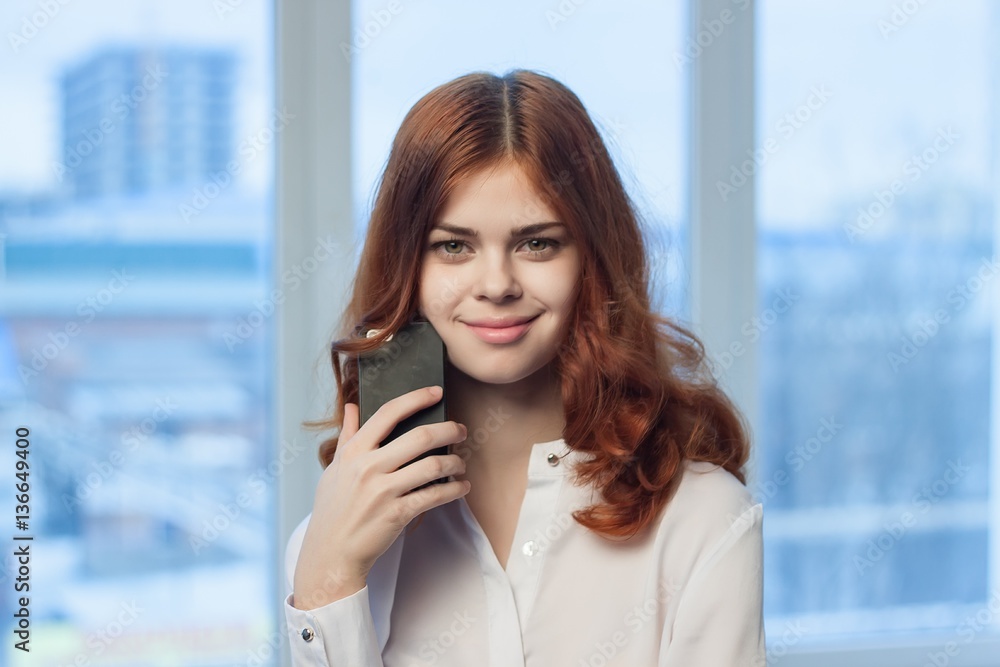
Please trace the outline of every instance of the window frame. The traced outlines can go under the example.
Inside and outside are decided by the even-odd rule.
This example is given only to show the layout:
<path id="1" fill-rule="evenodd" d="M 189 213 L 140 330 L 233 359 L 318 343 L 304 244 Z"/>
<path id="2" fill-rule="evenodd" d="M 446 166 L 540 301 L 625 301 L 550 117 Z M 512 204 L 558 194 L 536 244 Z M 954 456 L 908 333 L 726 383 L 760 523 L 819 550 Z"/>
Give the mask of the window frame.
<path id="1" fill-rule="evenodd" d="M 314 251 L 318 238 L 329 239 L 338 246 L 338 260 L 353 258 L 354 237 L 351 206 L 351 68 L 338 45 L 350 42 L 351 9 L 349 0 L 275 0 L 275 106 L 294 116 L 278 139 L 276 149 L 276 202 L 275 261 L 270 284 L 281 285 L 280 276 Z M 293 530 L 312 509 L 313 493 L 322 472 L 316 453 L 322 434 L 304 431 L 301 422 L 325 417 L 336 389 L 330 370 L 327 346 L 343 306 L 351 277 L 339 260 L 323 261 L 315 273 L 295 289 L 284 290 L 284 300 L 276 309 L 277 325 L 273 374 L 277 388 L 272 406 L 272 418 L 278 438 L 275 449 L 285 442 L 304 446 L 304 453 L 286 465 L 278 481 L 276 560 L 276 627 L 285 635 L 283 606 L 287 591 L 284 548 Z M 284 650 L 282 660 L 288 666 L 289 654 Z"/>
<path id="2" fill-rule="evenodd" d="M 723 203 L 714 185 L 755 145 L 755 55 L 756 1 L 714 0 L 676 0 L 686 2 L 688 34 L 693 36 L 728 9 L 734 18 L 687 66 L 689 140 L 687 150 L 689 169 L 686 198 L 691 248 L 691 321 L 710 356 L 742 341 L 741 328 L 757 310 L 756 261 L 755 176 Z M 340 46 L 351 43 L 352 9 L 350 0 L 276 0 L 276 105 L 297 115 L 277 144 L 277 214 L 275 279 L 311 250 L 317 236 L 332 236 L 352 256 L 356 240 L 352 218 L 351 115 L 352 69 Z M 289 294 L 278 311 L 274 416 L 281 442 L 303 442 L 302 420 L 322 417 L 334 392 L 325 347 L 346 298 L 351 273 L 334 262 L 322 266 L 316 277 Z M 897 640 L 861 641 L 848 648 L 830 646 L 807 648 L 782 641 L 781 635 L 768 636 L 769 660 L 790 667 L 830 667 L 851 664 L 860 667 L 904 667 L 925 662 L 929 652 L 943 651 L 956 634 L 935 632 L 903 642 Z M 308 453 L 287 466 L 279 484 L 277 559 L 277 628 L 285 628 L 281 606 L 285 597 L 284 547 L 291 532 L 311 507 L 312 495 L 321 471 L 314 454 L 319 438 L 305 440 Z M 759 403 L 757 347 L 750 345 L 720 376 L 720 381 L 757 433 Z M 947 662 L 952 667 L 989 667 L 1000 652 L 1000 638 L 980 635 Z M 991 591 L 1000 585 L 1000 494 L 991 494 Z M 1000 480 L 1000 392 L 992 392 L 991 415 L 992 480 Z M 994 311 L 993 350 L 1000 350 L 1000 309 Z M 993 378 L 1000 378 L 1000 356 L 993 355 Z M 995 219 L 995 239 L 1000 239 L 1000 198 Z M 285 650 L 282 665 L 291 664 Z"/>

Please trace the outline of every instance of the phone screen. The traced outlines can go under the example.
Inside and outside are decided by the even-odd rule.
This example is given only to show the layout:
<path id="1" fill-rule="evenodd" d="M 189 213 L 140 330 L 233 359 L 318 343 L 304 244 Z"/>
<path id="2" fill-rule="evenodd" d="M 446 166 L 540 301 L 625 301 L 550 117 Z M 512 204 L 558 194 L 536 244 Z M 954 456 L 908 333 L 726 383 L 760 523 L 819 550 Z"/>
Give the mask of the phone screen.
<path id="1" fill-rule="evenodd" d="M 414 390 L 435 385 L 444 387 L 445 348 L 442 340 L 428 321 L 412 321 L 394 334 L 378 350 L 358 356 L 359 398 L 359 428 L 387 401 Z M 402 420 L 379 446 L 384 446 L 419 425 L 446 421 L 446 391 L 438 402 Z M 442 446 L 429 451 L 417 457 L 414 461 L 430 455 L 448 455 L 448 446 Z M 449 481 L 446 476 L 428 483 L 443 483 Z M 427 484 L 414 489 L 424 488 Z"/>

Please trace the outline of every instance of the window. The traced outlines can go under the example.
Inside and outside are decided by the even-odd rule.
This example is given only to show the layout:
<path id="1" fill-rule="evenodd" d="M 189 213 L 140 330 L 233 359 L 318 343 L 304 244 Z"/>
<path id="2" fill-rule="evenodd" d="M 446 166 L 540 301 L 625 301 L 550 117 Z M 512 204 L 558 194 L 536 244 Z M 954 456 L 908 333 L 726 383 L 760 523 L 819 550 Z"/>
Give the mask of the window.
<path id="1" fill-rule="evenodd" d="M 355 218 L 360 238 L 369 213 L 376 182 L 387 159 L 391 141 L 406 112 L 419 98 L 434 87 L 464 73 L 481 69 L 500 74 L 513 67 L 536 68 L 562 81 L 581 98 L 602 133 L 628 189 L 650 229 L 648 250 L 661 309 L 683 314 L 687 307 L 684 196 L 685 61 L 681 44 L 684 23 L 682 3 L 652 3 L 632 1 L 617 4 L 556 2 L 470 5 L 452 0 L 424 6 L 378 0 L 356 0 L 352 5 L 352 40 L 340 48 L 350 58 L 353 93 L 353 157 Z"/>
<path id="2" fill-rule="evenodd" d="M 996 236 L 997 39 L 1000 15 L 991 3 L 853 2 L 824 5 L 762 0 L 757 7 L 757 98 L 759 303 L 760 415 L 756 494 L 765 502 L 766 604 L 771 659 L 797 647 L 907 644 L 927 647 L 913 654 L 912 664 L 974 664 L 970 644 L 995 638 L 1000 621 L 1000 515 L 998 511 L 996 365 Z M 888 656 L 877 664 L 903 664 Z"/>
<path id="3" fill-rule="evenodd" d="M 14 515 L 14 435 L 27 429 L 30 446 L 30 517 L 18 535 L 31 535 L 30 652 L 37 664 L 243 664 L 250 651 L 268 665 L 276 651 L 274 560 L 276 456 L 271 415 L 273 326 L 265 303 L 271 284 L 275 134 L 271 2 L 222 3 L 102 0 L 88 3 L 6 3 L 0 11 L 6 34 L 0 76 L 6 101 L 0 109 L 0 392 L 0 425 L 6 474 L 0 486 L 1 506 Z M 3 562 L 3 631 L 11 638 L 18 604 L 13 595 L 10 555 Z M 21 655 L 7 643 L 5 654 Z"/>

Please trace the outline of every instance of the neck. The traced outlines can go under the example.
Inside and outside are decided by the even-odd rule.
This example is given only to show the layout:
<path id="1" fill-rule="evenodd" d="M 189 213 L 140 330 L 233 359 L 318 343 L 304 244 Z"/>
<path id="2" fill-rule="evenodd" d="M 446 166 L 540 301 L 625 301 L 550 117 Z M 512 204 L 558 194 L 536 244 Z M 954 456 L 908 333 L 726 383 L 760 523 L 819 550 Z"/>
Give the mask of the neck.
<path id="1" fill-rule="evenodd" d="M 551 362 L 532 375 L 512 383 L 499 385 L 479 382 L 448 364 L 446 371 L 447 392 L 446 396 L 448 419 L 467 425 L 469 437 L 463 442 L 452 446 L 452 453 L 458 453 L 466 462 L 467 470 L 475 470 L 481 474 L 517 470 L 525 465 L 534 444 L 556 440 L 561 438 L 565 424 L 560 383 Z"/>

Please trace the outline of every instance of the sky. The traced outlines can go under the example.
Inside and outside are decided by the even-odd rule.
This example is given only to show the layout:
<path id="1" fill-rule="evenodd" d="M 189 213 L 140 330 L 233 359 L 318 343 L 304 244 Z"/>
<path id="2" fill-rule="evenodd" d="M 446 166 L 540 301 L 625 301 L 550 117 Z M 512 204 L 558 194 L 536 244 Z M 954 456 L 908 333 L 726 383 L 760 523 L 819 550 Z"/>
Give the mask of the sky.
<path id="1" fill-rule="evenodd" d="M 804 3 L 793 0 L 758 0 L 757 71 L 755 150 L 773 138 L 775 148 L 758 170 L 757 210 L 761 225 L 787 229 L 827 226 L 849 201 L 866 201 L 904 175 L 908 160 L 932 146 L 940 130 L 951 126 L 958 138 L 909 190 L 959 183 L 988 191 L 997 111 L 989 106 L 990 76 L 995 82 L 1000 11 L 985 1 L 902 3 L 895 0 L 854 0 L 844 3 Z M 410 105 L 436 85 L 475 68 L 499 72 L 515 66 L 538 68 L 559 78 L 576 92 L 603 129 L 628 187 L 655 221 L 671 223 L 684 216 L 686 129 L 686 68 L 676 66 L 675 57 L 684 46 L 685 10 L 681 2 L 535 2 L 529 11 L 513 12 L 508 5 L 440 0 L 432 3 L 380 0 L 358 0 L 353 5 L 356 36 L 368 26 L 369 35 L 353 60 L 356 83 L 353 91 L 356 211 L 366 209 L 395 131 Z M 52 2 L 59 10 L 25 44 L 13 45 L 10 38 L 40 13 L 38 0 L 6 0 L 0 8 L 0 92 L 0 191 L 46 189 L 54 182 L 53 161 L 58 158 L 58 71 L 84 58 L 106 40 L 230 44 L 240 52 L 243 64 L 236 137 L 260 128 L 273 109 L 270 4 L 261 0 L 178 0 L 170 2 Z M 261 159 L 249 166 L 248 181 L 260 185 L 270 177 L 272 164 Z M 920 7 L 891 30 L 886 29 L 900 4 Z M 789 132 L 782 119 L 795 112 L 808 119 Z M 816 104 L 816 90 L 829 93 L 823 104 Z"/>
<path id="2" fill-rule="evenodd" d="M 758 76 L 757 145 L 772 136 L 780 147 L 760 172 L 757 216 L 766 225 L 801 226 L 805 220 L 827 220 L 845 198 L 873 199 L 873 191 L 888 188 L 894 180 L 902 179 L 912 191 L 950 180 L 988 191 L 991 165 L 991 141 L 995 143 L 997 108 L 990 109 L 989 90 L 996 82 L 1000 51 L 994 50 L 1000 28 L 1000 8 L 985 0 L 946 2 L 853 1 L 833 3 L 804 3 L 793 0 L 761 0 L 758 6 L 759 29 L 757 36 Z M 932 147 L 939 129 L 952 126 L 958 138 L 917 181 L 910 181 L 904 165 L 914 156 Z M 787 139 L 776 127 L 785 115 L 800 109 L 816 86 L 824 86 L 830 97 Z M 914 13 L 897 15 L 898 26 L 891 24 L 894 9 L 904 4 L 920 8 Z"/>
<path id="3" fill-rule="evenodd" d="M 107 42 L 130 44 L 182 43 L 196 45 L 231 45 L 240 54 L 242 79 L 237 101 L 237 137 L 243 137 L 265 124 L 273 107 L 271 54 L 273 25 L 269 12 L 271 3 L 257 0 L 171 0 L 167 2 L 120 2 L 113 0 L 53 0 L 49 3 L 57 9 L 50 18 L 41 9 L 39 0 L 5 0 L 0 6 L 0 89 L 4 100 L 0 110 L 0 192 L 15 190 L 40 191 L 52 187 L 56 181 L 52 163 L 60 157 L 58 76 L 62 69 L 85 59 Z M 262 184 L 269 176 L 272 166 L 264 160 L 256 160 L 248 166 L 247 184 Z M 232 3 L 231 11 L 217 12 L 215 7 Z M 29 36 L 22 44 L 14 35 Z"/>
<path id="4" fill-rule="evenodd" d="M 442 0 L 432 3 L 409 4 L 400 0 L 400 9 L 359 52 L 353 61 L 358 82 L 354 99 L 357 200 L 367 206 L 374 182 L 383 165 L 392 139 L 406 112 L 420 97 L 434 87 L 466 72 L 483 69 L 499 74 L 513 67 L 536 68 L 555 77 L 576 93 L 605 134 L 626 183 L 640 185 L 633 190 L 660 221 L 675 221 L 681 215 L 682 156 L 684 152 L 684 76 L 671 57 L 679 47 L 685 16 L 681 2 L 525 2 L 526 11 L 513 12 L 508 4 Z M 388 4 L 382 0 L 355 2 L 355 24 L 371 23 Z"/>

